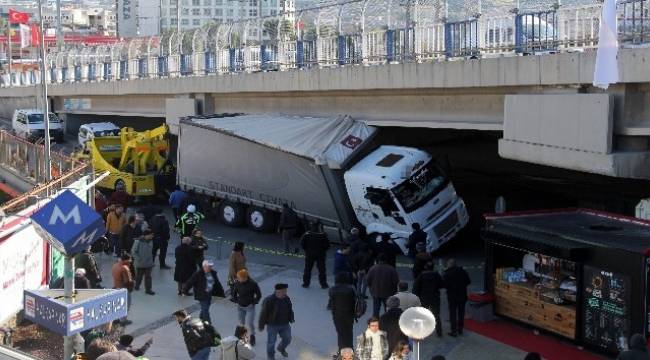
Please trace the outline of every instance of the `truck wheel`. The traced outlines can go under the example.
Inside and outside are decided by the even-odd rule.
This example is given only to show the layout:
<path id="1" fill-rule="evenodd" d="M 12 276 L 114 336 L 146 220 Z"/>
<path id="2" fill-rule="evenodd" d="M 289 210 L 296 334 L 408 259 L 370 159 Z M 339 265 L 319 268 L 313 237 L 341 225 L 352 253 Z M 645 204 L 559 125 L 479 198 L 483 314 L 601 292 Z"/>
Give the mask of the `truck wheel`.
<path id="1" fill-rule="evenodd" d="M 234 202 L 227 201 L 223 201 L 219 207 L 219 217 L 221 221 L 225 224 L 229 226 L 236 227 L 242 226 L 245 222 L 245 213 L 244 209 L 242 205 Z"/>
<path id="2" fill-rule="evenodd" d="M 271 211 L 255 206 L 250 206 L 246 213 L 246 221 L 249 228 L 256 231 L 263 232 L 269 232 L 273 231 L 275 224 L 275 213 Z"/>

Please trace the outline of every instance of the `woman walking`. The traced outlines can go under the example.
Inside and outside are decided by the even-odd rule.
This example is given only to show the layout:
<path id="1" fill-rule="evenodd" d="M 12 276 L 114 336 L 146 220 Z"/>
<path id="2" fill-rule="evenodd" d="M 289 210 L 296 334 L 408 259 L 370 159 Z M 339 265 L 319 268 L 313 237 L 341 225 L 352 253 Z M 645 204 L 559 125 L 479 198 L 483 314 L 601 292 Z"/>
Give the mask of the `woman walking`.
<path id="1" fill-rule="evenodd" d="M 234 284 L 237 279 L 237 273 L 241 270 L 246 269 L 246 258 L 244 254 L 244 248 L 245 244 L 243 242 L 237 241 L 234 245 L 233 249 L 229 257 L 229 269 L 228 273 L 227 282 L 231 292 L 231 300 L 234 301 L 233 294 L 233 288 Z"/>
<path id="2" fill-rule="evenodd" d="M 197 269 L 195 260 L 193 256 L 193 250 L 191 246 L 192 239 L 189 237 L 184 237 L 181 241 L 180 245 L 175 248 L 175 262 L 174 281 L 176 281 L 178 285 L 178 296 L 183 294 L 182 290 L 184 285 L 196 270 Z M 193 294 L 187 293 L 184 295 L 191 295 Z"/>

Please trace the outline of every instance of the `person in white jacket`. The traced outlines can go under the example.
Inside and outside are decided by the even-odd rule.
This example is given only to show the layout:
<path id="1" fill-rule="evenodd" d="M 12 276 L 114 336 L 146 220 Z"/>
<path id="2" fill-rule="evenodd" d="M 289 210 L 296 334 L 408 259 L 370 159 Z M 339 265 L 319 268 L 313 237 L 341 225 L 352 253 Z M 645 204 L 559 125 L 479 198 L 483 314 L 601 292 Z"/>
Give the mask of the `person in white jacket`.
<path id="1" fill-rule="evenodd" d="M 249 343 L 248 332 L 247 328 L 242 325 L 237 325 L 234 336 L 229 336 L 221 340 L 221 344 L 216 348 L 217 359 L 224 360 L 247 360 L 254 359 L 256 355 Z"/>

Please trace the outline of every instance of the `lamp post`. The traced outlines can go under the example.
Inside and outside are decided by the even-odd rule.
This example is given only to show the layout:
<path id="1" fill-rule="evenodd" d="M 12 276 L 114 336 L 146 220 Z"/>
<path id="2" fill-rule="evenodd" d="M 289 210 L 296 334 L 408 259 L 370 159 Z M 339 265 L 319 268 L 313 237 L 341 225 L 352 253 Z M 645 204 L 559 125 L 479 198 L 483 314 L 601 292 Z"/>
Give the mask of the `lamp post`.
<path id="1" fill-rule="evenodd" d="M 413 359 L 418 360 L 420 359 L 420 341 L 432 334 L 435 329 L 436 324 L 436 320 L 433 314 L 427 309 L 423 307 L 412 307 L 403 312 L 400 317 L 399 322 L 400 329 L 405 335 L 414 340 Z"/>

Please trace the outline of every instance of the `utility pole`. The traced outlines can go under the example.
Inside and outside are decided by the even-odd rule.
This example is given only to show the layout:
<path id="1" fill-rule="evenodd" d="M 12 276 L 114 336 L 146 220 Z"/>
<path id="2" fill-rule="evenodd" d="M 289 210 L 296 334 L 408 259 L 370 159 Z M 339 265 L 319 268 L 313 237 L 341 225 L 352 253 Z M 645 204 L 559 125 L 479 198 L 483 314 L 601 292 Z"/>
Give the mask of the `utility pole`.
<path id="1" fill-rule="evenodd" d="M 63 48 L 64 42 L 64 38 L 62 28 L 62 23 L 61 4 L 61 0 L 56 0 L 57 14 L 57 24 L 56 37 L 57 47 L 60 52 Z M 41 28 L 43 28 L 43 23 L 41 20 Z M 41 11 L 41 10 L 40 9 L 39 11 L 39 14 Z M 40 3 L 40 0 L 39 0 L 39 5 Z"/>
<path id="2" fill-rule="evenodd" d="M 181 0 L 176 0 L 177 8 L 177 27 L 176 29 L 178 42 L 179 44 L 179 54 L 183 53 L 182 52 L 182 48 L 181 27 Z"/>
<path id="3" fill-rule="evenodd" d="M 46 77 L 48 69 L 47 68 L 47 64 L 45 60 L 46 54 L 45 33 L 42 9 L 42 0 L 39 0 L 38 7 L 40 30 L 40 54 L 41 76 L 41 84 L 43 108 L 44 120 L 45 141 L 44 158 L 44 167 L 46 171 L 45 176 L 47 182 L 51 181 L 51 169 L 50 154 L 51 148 L 49 132 L 50 128 L 49 115 L 49 107 L 47 85 Z"/>

